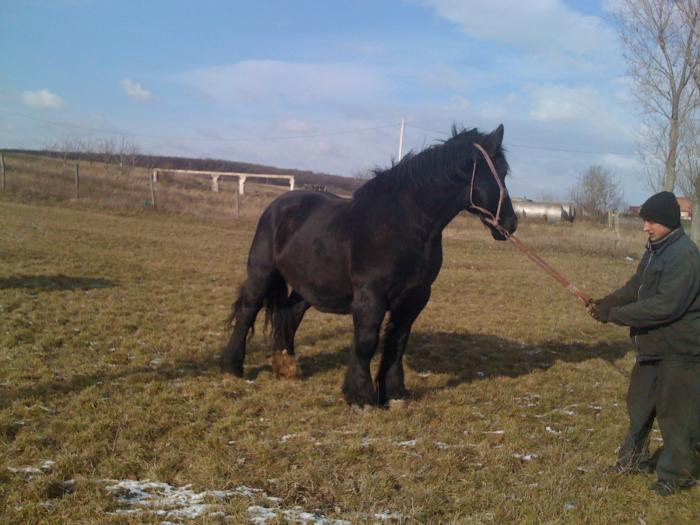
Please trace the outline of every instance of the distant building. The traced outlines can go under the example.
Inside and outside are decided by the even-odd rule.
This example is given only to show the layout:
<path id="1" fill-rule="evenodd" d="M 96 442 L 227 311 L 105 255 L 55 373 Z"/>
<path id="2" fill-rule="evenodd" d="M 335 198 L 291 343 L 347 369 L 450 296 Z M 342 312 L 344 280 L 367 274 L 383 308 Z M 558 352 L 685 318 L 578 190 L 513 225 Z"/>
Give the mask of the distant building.
<path id="1" fill-rule="evenodd" d="M 575 219 L 576 211 L 573 203 L 545 202 L 538 202 L 523 198 L 512 198 L 511 200 L 515 213 L 519 218 L 544 220 L 545 222 L 554 223 L 565 221 L 571 222 Z"/>
<path id="2" fill-rule="evenodd" d="M 692 220 L 692 205 L 691 201 L 687 198 L 683 197 L 677 197 L 681 212 L 681 218 L 684 220 Z M 641 208 L 641 206 L 630 206 L 628 210 L 628 214 L 638 216 Z"/>

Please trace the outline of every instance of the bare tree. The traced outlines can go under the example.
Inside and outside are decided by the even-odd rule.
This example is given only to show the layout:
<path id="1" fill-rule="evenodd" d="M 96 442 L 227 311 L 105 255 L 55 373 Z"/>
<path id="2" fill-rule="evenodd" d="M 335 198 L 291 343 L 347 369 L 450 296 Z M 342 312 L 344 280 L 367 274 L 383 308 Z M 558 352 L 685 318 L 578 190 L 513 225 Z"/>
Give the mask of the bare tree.
<path id="1" fill-rule="evenodd" d="M 606 216 L 608 211 L 619 210 L 623 204 L 623 197 L 617 181 L 610 173 L 600 166 L 592 166 L 581 174 L 576 184 L 570 189 L 569 197 L 576 207 L 582 214 L 599 220 Z"/>
<path id="2" fill-rule="evenodd" d="M 140 153 L 139 147 L 135 144 L 128 142 L 123 136 L 116 150 L 115 156 L 119 171 L 120 174 L 128 173 L 135 165 L 137 157 Z"/>
<path id="3" fill-rule="evenodd" d="M 677 2 L 687 29 L 694 37 L 696 45 L 694 49 L 695 57 L 693 75 L 695 87 L 695 103 L 691 116 L 686 122 L 682 131 L 681 152 L 679 164 L 680 168 L 680 175 L 679 185 L 682 192 L 690 199 L 692 207 L 692 220 L 690 232 L 690 236 L 696 244 L 700 247 L 700 0 L 687 0 Z"/>
<path id="4" fill-rule="evenodd" d="M 661 161 L 663 169 L 660 173 L 654 169 L 654 163 L 650 163 L 651 185 L 657 189 L 660 185 L 655 180 L 660 174 L 664 189 L 671 191 L 675 188 L 677 177 L 676 173 L 680 132 L 684 122 L 689 118 L 697 104 L 697 86 L 693 81 L 693 74 L 698 66 L 698 41 L 693 31 L 689 27 L 684 16 L 685 9 L 697 8 L 697 0 L 619 0 L 613 5 L 614 17 L 624 49 L 624 54 L 635 89 L 635 94 L 643 112 L 649 133 L 643 146 L 646 150 L 645 159 Z"/>
<path id="5" fill-rule="evenodd" d="M 700 127 L 695 120 L 691 120 L 682 130 L 682 140 L 680 145 L 679 166 L 679 187 L 685 196 L 690 199 L 692 206 L 692 219 L 690 235 L 693 240 L 700 246 Z"/>

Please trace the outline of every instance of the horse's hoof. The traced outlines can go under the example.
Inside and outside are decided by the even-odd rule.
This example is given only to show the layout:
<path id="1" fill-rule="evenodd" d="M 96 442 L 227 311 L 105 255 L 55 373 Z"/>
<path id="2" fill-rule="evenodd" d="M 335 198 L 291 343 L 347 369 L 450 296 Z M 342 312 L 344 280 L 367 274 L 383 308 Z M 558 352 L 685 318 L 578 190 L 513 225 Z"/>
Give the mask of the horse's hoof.
<path id="1" fill-rule="evenodd" d="M 377 400 L 376 395 L 372 392 L 358 392 L 351 389 L 345 384 L 342 389 L 343 395 L 346 402 L 352 409 L 362 410 L 366 408 L 377 406 Z"/>
<path id="2" fill-rule="evenodd" d="M 221 373 L 232 374 L 238 377 L 243 377 L 244 374 L 243 365 L 229 364 L 221 364 Z"/>
<path id="3" fill-rule="evenodd" d="M 301 368 L 295 356 L 293 355 L 289 355 L 288 351 L 285 349 L 281 351 L 276 351 L 273 353 L 272 364 L 274 374 L 277 379 L 302 379 L 302 373 Z"/>

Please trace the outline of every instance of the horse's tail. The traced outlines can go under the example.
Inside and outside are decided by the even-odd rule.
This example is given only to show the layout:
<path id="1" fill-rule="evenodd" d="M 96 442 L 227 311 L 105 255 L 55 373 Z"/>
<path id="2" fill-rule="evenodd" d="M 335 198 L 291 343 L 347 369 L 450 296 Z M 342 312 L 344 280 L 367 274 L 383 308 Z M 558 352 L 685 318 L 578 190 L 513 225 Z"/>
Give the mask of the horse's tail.
<path id="1" fill-rule="evenodd" d="M 265 325 L 266 329 L 270 329 L 274 340 L 280 344 L 283 349 L 286 342 L 290 340 L 293 330 L 291 318 L 289 314 L 289 309 L 285 307 L 289 297 L 287 285 L 283 278 L 278 277 L 268 289 L 264 302 L 265 310 Z"/>
<path id="2" fill-rule="evenodd" d="M 287 309 L 284 306 L 288 299 L 287 283 L 279 276 L 268 289 L 264 298 L 263 303 L 265 310 L 265 329 L 271 331 L 273 337 L 282 344 L 289 339 L 293 331 L 292 321 Z M 232 329 L 242 306 L 242 286 L 236 300 L 232 305 L 230 313 L 226 320 L 226 329 Z M 247 338 L 251 338 L 255 333 L 253 322 L 248 329 Z"/>

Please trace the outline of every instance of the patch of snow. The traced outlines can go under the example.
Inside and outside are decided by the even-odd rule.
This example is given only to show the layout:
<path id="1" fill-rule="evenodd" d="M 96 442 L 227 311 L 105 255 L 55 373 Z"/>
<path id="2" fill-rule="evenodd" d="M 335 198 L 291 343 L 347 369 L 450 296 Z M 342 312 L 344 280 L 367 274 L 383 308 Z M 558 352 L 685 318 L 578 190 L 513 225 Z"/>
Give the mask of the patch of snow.
<path id="1" fill-rule="evenodd" d="M 251 517 L 250 521 L 257 525 L 266 525 L 269 521 L 278 522 L 278 514 L 281 514 L 285 521 L 291 523 L 299 523 L 313 525 L 351 525 L 350 521 L 331 519 L 318 512 L 308 512 L 297 506 L 291 509 L 279 509 L 260 506 L 250 506 L 247 510 Z"/>
<path id="2" fill-rule="evenodd" d="M 206 515 L 210 516 L 222 510 L 224 501 L 235 496 L 250 498 L 264 495 L 263 490 L 240 486 L 232 490 L 224 491 L 213 490 L 197 492 L 191 489 L 191 485 L 176 487 L 166 483 L 159 482 L 128 480 L 116 481 L 112 480 L 106 481 L 111 484 L 105 488 L 111 494 L 115 496 L 119 503 L 128 507 L 117 510 L 116 514 L 150 514 L 164 517 L 168 519 L 192 519 Z M 205 503 L 206 500 L 213 500 L 219 503 Z"/>
<path id="3" fill-rule="evenodd" d="M 17 467 L 12 467 L 8 466 L 7 469 L 10 472 L 15 473 L 19 473 L 28 474 L 28 479 L 31 480 L 36 475 L 40 475 L 46 473 L 50 471 L 55 462 L 51 460 L 46 460 L 38 467 L 29 466 Z"/>
<path id="4" fill-rule="evenodd" d="M 395 520 L 399 521 L 403 519 L 403 517 L 399 512 L 382 511 L 384 512 L 374 514 L 373 517 L 378 520 L 382 521 Z"/>
<path id="5" fill-rule="evenodd" d="M 377 441 L 377 438 L 368 437 L 364 437 L 366 438 L 363 438 L 360 445 L 362 448 L 366 448 L 370 446 L 373 443 L 371 442 Z"/>
<path id="6" fill-rule="evenodd" d="M 414 440 L 409 440 L 401 442 L 396 442 L 395 444 L 400 447 L 415 447 L 417 443 L 417 439 L 412 439 Z"/>
<path id="7" fill-rule="evenodd" d="M 524 462 L 528 462 L 538 457 L 538 455 L 533 453 L 529 454 L 522 454 L 514 453 L 513 456 L 514 458 L 519 459 Z"/>
<path id="8" fill-rule="evenodd" d="M 546 426 L 545 428 L 546 432 L 554 434 L 561 434 L 561 431 L 558 431 L 549 426 Z"/>
<path id="9" fill-rule="evenodd" d="M 124 508 L 119 509 L 113 514 L 135 516 L 156 516 L 165 519 L 160 525 L 181 525 L 185 522 L 205 516 L 210 517 L 226 517 L 223 511 L 225 502 L 234 497 L 241 497 L 249 499 L 261 498 L 275 506 L 271 508 L 255 505 L 249 507 L 250 521 L 257 525 L 265 525 L 269 521 L 278 522 L 278 516 L 284 517 L 285 522 L 309 525 L 351 525 L 349 521 L 330 519 L 317 511 L 309 512 L 299 507 L 288 509 L 280 508 L 281 498 L 269 496 L 262 490 L 241 485 L 232 490 L 211 490 L 196 492 L 188 485 L 178 487 L 162 482 L 126 480 L 101 480 L 109 485 L 105 488 Z"/>

